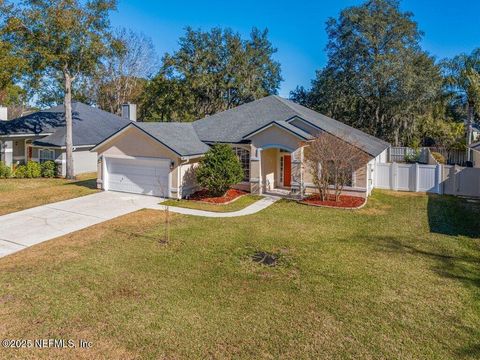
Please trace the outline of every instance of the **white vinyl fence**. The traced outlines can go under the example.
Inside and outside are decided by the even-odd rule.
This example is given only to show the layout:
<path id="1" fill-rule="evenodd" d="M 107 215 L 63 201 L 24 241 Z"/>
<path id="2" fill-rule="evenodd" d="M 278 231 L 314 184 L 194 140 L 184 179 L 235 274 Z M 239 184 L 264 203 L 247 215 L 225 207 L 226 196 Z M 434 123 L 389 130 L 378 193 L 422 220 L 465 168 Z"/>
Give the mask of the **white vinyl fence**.
<path id="1" fill-rule="evenodd" d="M 375 186 L 376 188 L 405 191 L 418 192 L 422 192 L 441 193 L 442 172 L 441 165 L 406 164 L 396 163 L 376 163 L 376 172 Z"/>
<path id="2" fill-rule="evenodd" d="M 394 163 L 375 163 L 375 182 L 374 187 L 382 189 L 386 189 L 415 192 L 425 192 L 441 194 L 447 194 L 459 196 L 480 197 L 480 168 L 469 168 L 457 166 L 439 165 L 410 164 Z"/>

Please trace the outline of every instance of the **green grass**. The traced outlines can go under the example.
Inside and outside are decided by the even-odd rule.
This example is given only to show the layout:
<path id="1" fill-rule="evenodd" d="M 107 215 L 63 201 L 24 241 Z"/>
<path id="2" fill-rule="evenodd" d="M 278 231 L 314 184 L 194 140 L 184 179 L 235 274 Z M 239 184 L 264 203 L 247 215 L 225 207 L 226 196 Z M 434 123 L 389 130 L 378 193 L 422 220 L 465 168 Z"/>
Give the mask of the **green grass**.
<path id="1" fill-rule="evenodd" d="M 144 210 L 31 248 L 0 260 L 0 338 L 81 338 L 94 342 L 91 350 L 2 350 L 2 357 L 123 358 L 184 358 L 385 359 L 479 359 L 480 352 L 480 205 L 456 198 L 381 192 L 376 191 L 363 210 L 349 211 L 305 206 L 282 200 L 256 215 L 233 218 L 209 218 L 172 215 L 170 242 L 162 243 L 164 228 L 163 211 Z M 253 263 L 249 257 L 257 250 L 280 254 L 279 267 L 267 267 Z"/>
<path id="2" fill-rule="evenodd" d="M 18 211 L 54 202 L 65 200 L 90 194 L 98 191 L 96 188 L 96 173 L 91 173 L 78 176 L 77 180 L 71 181 L 63 179 L 35 178 L 37 179 L 0 179 L 0 215 Z"/>
<path id="3" fill-rule="evenodd" d="M 185 208 L 193 209 L 216 212 L 231 212 L 240 210 L 250 205 L 263 198 L 262 196 L 254 195 L 245 195 L 234 201 L 228 204 L 211 204 L 197 201 L 187 200 L 168 200 L 161 203 L 163 205 L 173 206 Z"/>

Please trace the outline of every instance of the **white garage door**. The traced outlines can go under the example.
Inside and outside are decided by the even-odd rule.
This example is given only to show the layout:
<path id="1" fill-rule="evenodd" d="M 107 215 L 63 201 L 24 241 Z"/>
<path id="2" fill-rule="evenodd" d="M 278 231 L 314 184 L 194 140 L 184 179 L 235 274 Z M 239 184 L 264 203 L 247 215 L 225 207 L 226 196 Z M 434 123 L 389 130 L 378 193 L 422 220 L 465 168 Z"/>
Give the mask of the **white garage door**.
<path id="1" fill-rule="evenodd" d="M 146 158 L 138 159 L 129 159 L 107 158 L 106 161 L 108 190 L 150 195 L 167 197 L 169 192 L 169 182 L 170 160 Z"/>

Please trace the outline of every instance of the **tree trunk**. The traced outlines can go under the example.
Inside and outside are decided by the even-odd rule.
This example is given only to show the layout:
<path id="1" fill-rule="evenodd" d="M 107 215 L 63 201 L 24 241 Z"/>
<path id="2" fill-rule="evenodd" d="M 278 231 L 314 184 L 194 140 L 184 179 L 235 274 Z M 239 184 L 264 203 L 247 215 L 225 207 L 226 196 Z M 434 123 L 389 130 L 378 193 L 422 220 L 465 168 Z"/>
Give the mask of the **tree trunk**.
<path id="1" fill-rule="evenodd" d="M 470 147 L 472 139 L 472 134 L 473 130 L 472 128 L 474 113 L 474 104 L 473 104 L 469 102 L 467 104 L 467 129 L 466 134 L 467 132 L 467 137 L 466 141 L 467 147 L 466 152 L 467 150 L 467 161 L 471 161 L 471 151 Z"/>
<path id="2" fill-rule="evenodd" d="M 72 108 L 72 78 L 68 70 L 65 70 L 64 73 L 65 88 L 64 103 L 65 112 L 66 130 L 66 138 L 65 142 L 66 150 L 66 179 L 75 179 L 74 172 L 73 147 L 73 131 Z"/>

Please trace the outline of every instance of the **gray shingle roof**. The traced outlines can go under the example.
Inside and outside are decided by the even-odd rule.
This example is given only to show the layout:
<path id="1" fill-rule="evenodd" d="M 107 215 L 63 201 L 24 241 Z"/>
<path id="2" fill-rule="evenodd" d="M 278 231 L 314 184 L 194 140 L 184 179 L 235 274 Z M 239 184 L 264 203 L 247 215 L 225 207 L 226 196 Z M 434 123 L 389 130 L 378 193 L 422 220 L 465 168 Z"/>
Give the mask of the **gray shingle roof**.
<path id="1" fill-rule="evenodd" d="M 37 112 L 9 121 L 0 123 L 0 135 L 35 135 L 48 133 L 52 134 L 35 141 L 34 144 L 45 146 L 61 147 L 65 145 L 65 129 L 64 106 L 60 105 L 49 109 Z M 130 122 L 108 112 L 84 104 L 79 102 L 72 103 L 73 127 L 73 142 L 74 146 L 88 145 L 95 145 Z"/>
<path id="2" fill-rule="evenodd" d="M 289 131 L 305 140 L 309 140 L 314 139 L 312 135 L 286 121 L 275 121 L 273 122 L 268 124 L 259 129 L 255 130 L 254 132 L 243 137 L 244 139 L 248 139 L 251 136 L 257 132 L 262 130 L 272 125 L 276 125 Z"/>
<path id="3" fill-rule="evenodd" d="M 475 150 L 480 151 L 480 141 L 473 143 L 470 145 L 471 148 Z"/>
<path id="4" fill-rule="evenodd" d="M 200 139 L 206 142 L 226 142 L 237 143 L 242 142 L 243 137 L 275 121 L 286 121 L 298 117 L 329 133 L 357 146 L 372 156 L 376 156 L 389 147 L 388 143 L 345 124 L 325 116 L 289 100 L 273 95 L 237 107 L 205 118 L 194 122 L 193 125 Z"/>
<path id="5" fill-rule="evenodd" d="M 209 150 L 209 146 L 202 142 L 195 131 L 192 123 L 165 122 L 161 123 L 150 123 L 136 122 L 138 123 L 131 123 L 147 133 L 172 150 L 181 156 L 188 156 L 202 154 Z"/>

